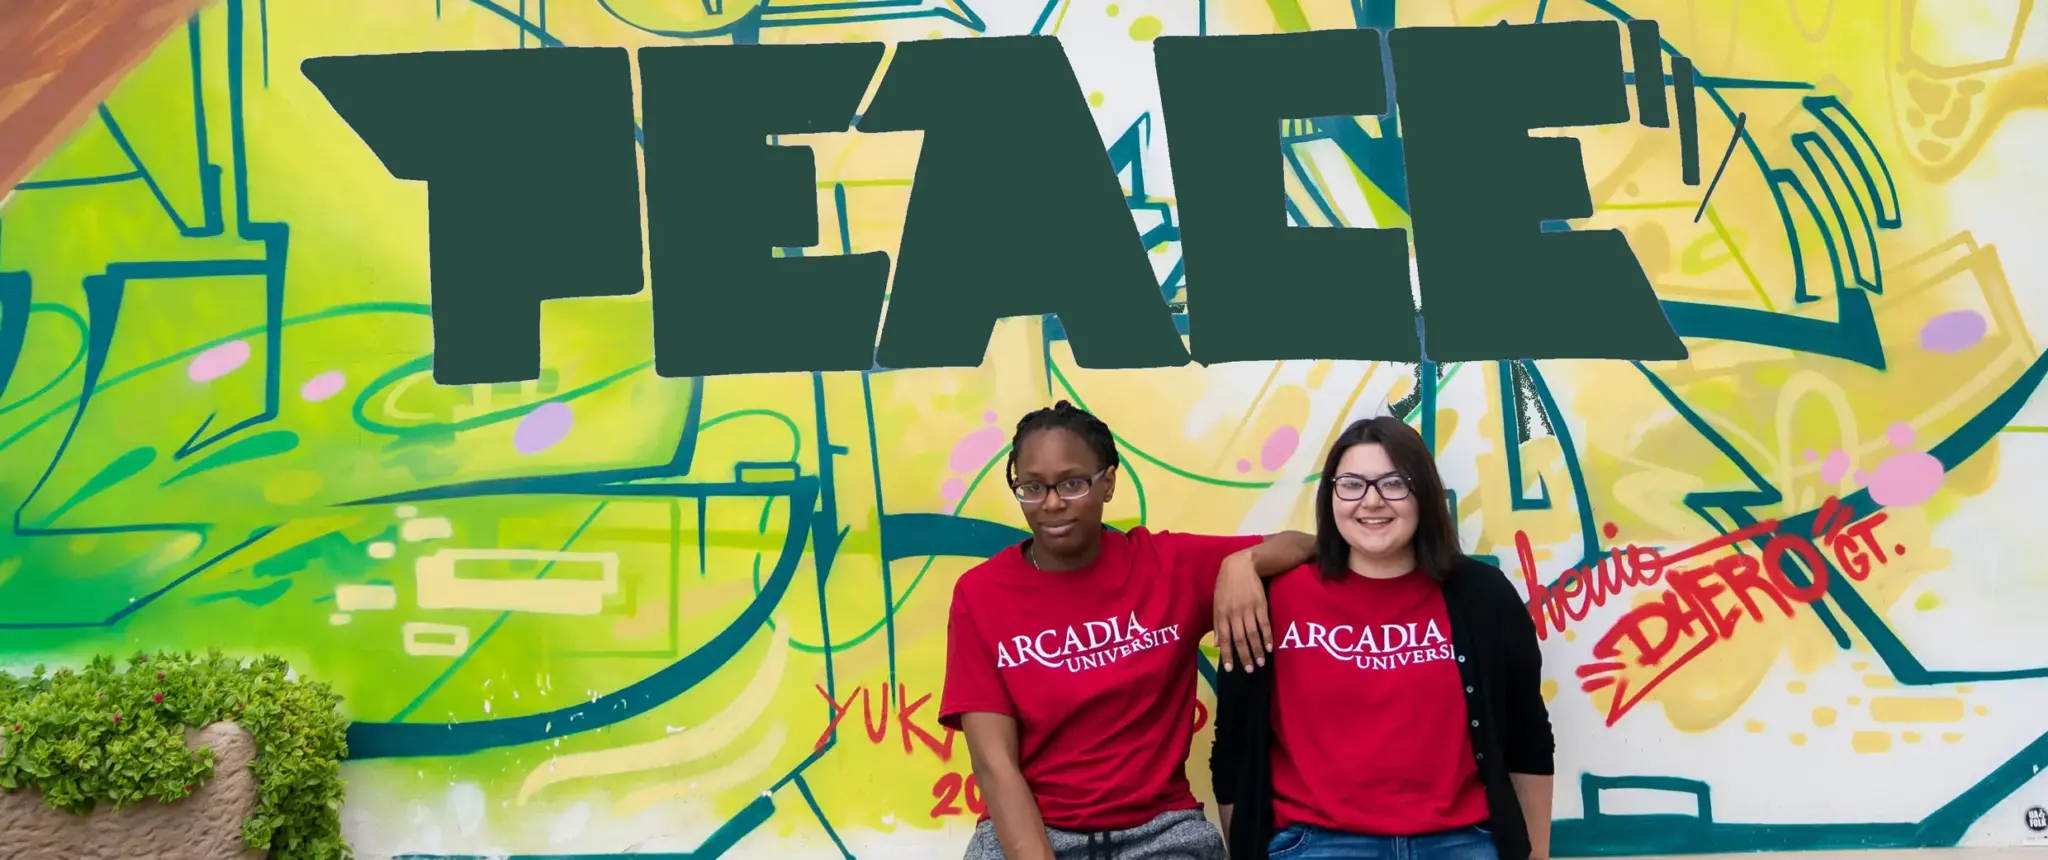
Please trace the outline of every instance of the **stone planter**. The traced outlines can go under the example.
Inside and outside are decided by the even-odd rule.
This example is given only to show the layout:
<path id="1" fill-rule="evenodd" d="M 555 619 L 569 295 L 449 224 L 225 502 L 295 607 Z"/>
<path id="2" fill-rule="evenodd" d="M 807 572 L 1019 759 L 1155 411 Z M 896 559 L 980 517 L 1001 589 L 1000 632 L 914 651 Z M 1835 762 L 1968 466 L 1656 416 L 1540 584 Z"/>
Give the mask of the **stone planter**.
<path id="1" fill-rule="evenodd" d="M 149 800 L 116 813 L 103 804 L 87 817 L 48 807 L 36 789 L 0 793 L 0 827 L 8 860 L 263 860 L 264 853 L 244 848 L 240 828 L 259 802 L 255 775 L 247 768 L 258 752 L 253 737 L 234 723 L 217 723 L 186 734 L 189 747 L 211 747 L 215 757 L 214 774 L 189 797 L 169 806 Z"/>

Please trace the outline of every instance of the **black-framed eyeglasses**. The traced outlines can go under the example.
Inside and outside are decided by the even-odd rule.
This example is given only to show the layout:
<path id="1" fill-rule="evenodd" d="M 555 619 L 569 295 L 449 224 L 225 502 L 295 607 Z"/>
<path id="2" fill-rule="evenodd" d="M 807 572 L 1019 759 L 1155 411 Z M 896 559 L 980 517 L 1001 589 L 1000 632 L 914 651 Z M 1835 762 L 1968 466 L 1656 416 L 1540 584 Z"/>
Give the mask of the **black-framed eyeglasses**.
<path id="1" fill-rule="evenodd" d="M 1063 500 L 1072 501 L 1085 497 L 1092 489 L 1094 484 L 1105 476 L 1109 469 L 1105 468 L 1091 476 L 1068 478 L 1049 486 L 1040 482 L 1029 482 L 1013 485 L 1013 491 L 1017 499 L 1021 502 L 1032 504 L 1043 503 L 1049 491 L 1057 493 Z"/>
<path id="2" fill-rule="evenodd" d="M 1386 501 L 1398 501 L 1411 496 L 1411 488 L 1407 480 L 1399 474 L 1388 474 L 1375 479 L 1369 479 L 1353 474 L 1340 474 L 1332 480 L 1335 495 L 1338 499 L 1349 502 L 1361 501 L 1369 489 L 1376 487 L 1382 499 Z"/>

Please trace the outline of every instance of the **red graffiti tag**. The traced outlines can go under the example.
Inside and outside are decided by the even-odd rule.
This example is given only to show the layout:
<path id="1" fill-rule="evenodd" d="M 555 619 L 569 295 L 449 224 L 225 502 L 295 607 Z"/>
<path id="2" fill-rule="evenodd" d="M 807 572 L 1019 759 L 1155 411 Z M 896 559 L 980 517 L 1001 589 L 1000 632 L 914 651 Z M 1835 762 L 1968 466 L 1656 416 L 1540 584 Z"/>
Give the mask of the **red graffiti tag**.
<path id="1" fill-rule="evenodd" d="M 835 701 L 822 686 L 814 685 L 814 689 L 828 704 L 831 710 L 829 721 L 814 744 L 814 752 L 822 751 L 835 736 L 843 719 L 851 713 L 857 699 L 862 713 L 862 726 L 870 744 L 881 745 L 890 733 L 890 699 L 895 701 L 895 722 L 905 755 L 914 753 L 919 745 L 929 750 L 942 762 L 950 762 L 955 746 L 957 730 L 937 727 L 943 734 L 943 740 L 916 722 L 920 710 L 931 702 L 932 694 L 925 694 L 912 699 L 904 686 L 898 685 L 893 698 L 885 686 L 881 698 L 879 716 L 869 688 L 864 685 L 856 688 L 842 701 Z M 1210 717 L 1209 708 L 1197 698 L 1193 710 L 1194 731 L 1199 732 L 1207 725 Z"/>
<path id="2" fill-rule="evenodd" d="M 963 811 L 978 817 L 986 812 L 986 807 L 978 786 L 978 779 L 973 775 L 947 772 L 940 775 L 932 789 L 932 794 L 937 801 L 930 812 L 932 818 L 961 815 Z M 964 807 L 957 805 L 956 801 L 964 803 Z"/>
<path id="3" fill-rule="evenodd" d="M 1529 611 L 1540 639 L 1547 639 L 1552 630 L 1561 633 L 1627 588 L 1659 584 L 1669 569 L 1690 560 L 1776 530 L 1775 519 L 1697 544 L 1668 556 L 1655 547 L 1628 546 L 1611 548 L 1606 556 L 1566 571 L 1549 587 L 1539 582 L 1532 545 L 1525 532 L 1516 532 L 1517 560 L 1527 585 Z M 1603 530 L 1611 540 L 1619 531 L 1611 522 Z"/>
<path id="4" fill-rule="evenodd" d="M 931 700 L 931 694 L 925 694 L 912 700 L 906 688 L 898 684 L 893 698 L 886 686 L 883 690 L 879 724 L 875 719 L 872 697 L 867 686 L 858 687 L 841 702 L 835 701 L 821 685 L 813 687 L 832 709 L 830 720 L 814 746 L 814 752 L 823 750 L 836 734 L 840 722 L 851 710 L 857 697 L 861 703 L 863 727 L 871 744 L 881 744 L 889 732 L 891 698 L 895 701 L 895 721 L 898 728 L 904 753 L 911 754 L 917 750 L 913 740 L 927 748 L 942 762 L 951 761 L 956 731 L 945 727 L 943 742 L 916 722 L 917 713 Z"/>
<path id="5" fill-rule="evenodd" d="M 940 775 L 932 789 L 932 794 L 937 801 L 930 812 L 932 818 L 961 815 L 963 811 L 978 817 L 985 813 L 986 807 L 978 786 L 978 779 L 973 775 L 947 772 Z M 964 802 L 964 807 L 957 805 L 955 801 Z"/>
<path id="6" fill-rule="evenodd" d="M 1813 539 L 1797 534 L 1778 534 L 1779 521 L 1765 521 L 1668 556 L 1630 546 L 1631 571 L 1654 570 L 1667 587 L 1658 597 L 1627 612 L 1592 648 L 1594 661 L 1576 668 L 1585 692 L 1614 688 L 1605 721 L 1611 726 L 1681 667 L 1738 632 L 1746 615 L 1752 623 L 1766 620 L 1766 604 L 1785 617 L 1794 617 L 1796 605 L 1816 602 L 1828 592 L 1831 569 L 1816 540 L 1830 549 L 1837 567 L 1854 582 L 1867 578 L 1873 566 L 1890 560 L 1874 536 L 1874 529 L 1889 517 L 1881 511 L 1858 523 L 1848 506 L 1830 497 L 1814 520 Z M 1807 574 L 1808 584 L 1798 586 L 1787 573 L 1788 559 Z M 1742 553 L 1740 545 L 1768 537 L 1758 557 Z M 1729 547 L 1737 550 L 1686 567 L 1680 564 Z M 1541 617 L 1537 600 L 1531 600 L 1532 617 Z M 1555 592 L 1538 596 L 1556 606 Z"/>

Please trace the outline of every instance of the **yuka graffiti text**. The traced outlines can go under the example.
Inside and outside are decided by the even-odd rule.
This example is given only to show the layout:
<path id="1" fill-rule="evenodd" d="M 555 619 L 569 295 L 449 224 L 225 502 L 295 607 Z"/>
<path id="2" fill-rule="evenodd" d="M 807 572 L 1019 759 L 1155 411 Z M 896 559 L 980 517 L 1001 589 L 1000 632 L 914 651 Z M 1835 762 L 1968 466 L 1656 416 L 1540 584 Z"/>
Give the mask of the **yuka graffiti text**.
<path id="1" fill-rule="evenodd" d="M 888 735 L 890 723 L 890 707 L 892 697 L 895 705 L 895 722 L 900 735 L 904 754 L 913 754 L 916 749 L 912 740 L 929 750 L 942 762 L 950 761 L 953 753 L 956 731 L 949 728 L 942 728 L 944 742 L 916 722 L 917 712 L 933 698 L 929 692 L 912 700 L 905 686 L 898 684 L 893 698 L 887 686 L 881 690 L 880 721 L 876 722 L 871 693 L 865 685 L 858 687 L 846 696 L 843 702 L 834 700 L 829 692 L 821 686 L 814 687 L 831 708 L 830 721 L 814 745 L 814 752 L 823 750 L 834 736 L 842 720 L 851 712 L 855 699 L 859 699 L 863 717 L 862 723 L 869 741 L 879 746 Z"/>

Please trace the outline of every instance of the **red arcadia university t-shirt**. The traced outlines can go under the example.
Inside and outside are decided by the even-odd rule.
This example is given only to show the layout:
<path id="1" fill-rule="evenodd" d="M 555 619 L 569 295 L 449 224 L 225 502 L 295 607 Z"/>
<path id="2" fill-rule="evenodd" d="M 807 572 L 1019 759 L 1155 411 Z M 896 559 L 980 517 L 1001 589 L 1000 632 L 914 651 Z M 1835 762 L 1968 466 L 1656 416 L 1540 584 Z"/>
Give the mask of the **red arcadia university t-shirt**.
<path id="1" fill-rule="evenodd" d="M 1473 754 L 1464 692 L 1452 644 L 1446 606 L 1439 585 L 1419 571 L 1389 580 L 1352 575 L 1331 583 L 1311 564 L 1282 575 L 1269 588 L 1269 607 L 1278 643 L 1270 662 L 1274 672 L 1273 721 L 1275 740 L 1272 764 L 1276 827 L 1304 824 L 1359 834 L 1394 836 L 1433 833 L 1480 824 L 1490 815 Z"/>
<path id="2" fill-rule="evenodd" d="M 949 623 L 948 662 L 939 723 L 957 729 L 964 712 L 991 712 L 1011 716 L 1019 723 L 1021 768 L 1046 825 L 1064 830 L 1101 831 L 1134 827 L 1167 812 L 1199 808 L 1184 774 L 1195 720 L 1197 642 L 1210 630 L 1218 567 L 1228 554 L 1260 543 L 1260 537 L 1216 537 L 1149 531 L 1141 526 L 1123 534 L 1105 530 L 1098 559 L 1082 570 L 1041 572 L 1015 546 L 966 572 L 956 584 Z"/>

